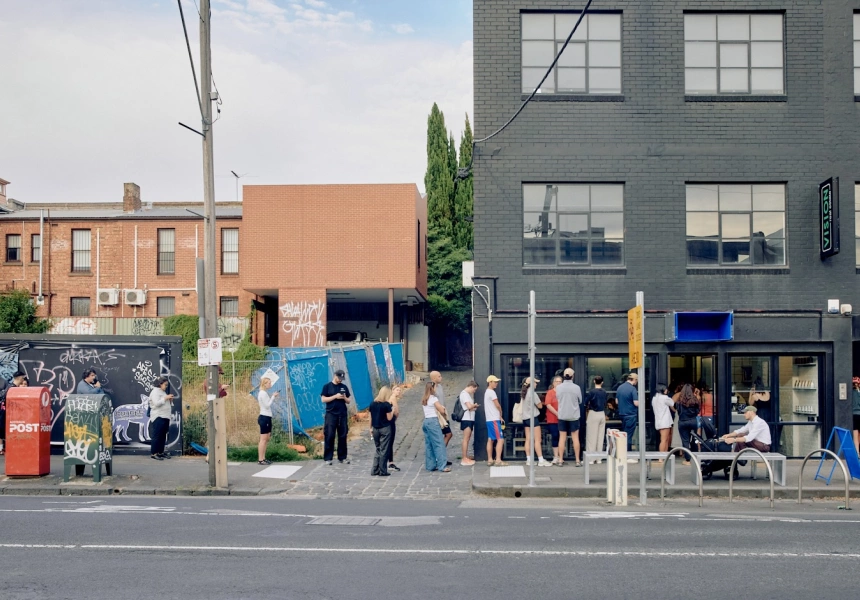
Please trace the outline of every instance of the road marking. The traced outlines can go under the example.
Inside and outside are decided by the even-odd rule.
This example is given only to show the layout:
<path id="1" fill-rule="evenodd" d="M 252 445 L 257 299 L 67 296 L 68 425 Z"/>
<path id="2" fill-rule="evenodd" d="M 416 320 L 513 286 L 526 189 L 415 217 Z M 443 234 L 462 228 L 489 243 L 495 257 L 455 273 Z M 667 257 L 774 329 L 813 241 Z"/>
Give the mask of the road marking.
<path id="1" fill-rule="evenodd" d="M 566 518 L 589 519 L 644 519 L 667 518 L 675 518 L 682 519 L 687 517 L 689 513 L 665 513 L 643 512 L 627 512 L 623 511 L 603 512 L 590 511 L 577 513 L 575 512 L 559 516 Z"/>
<path id="2" fill-rule="evenodd" d="M 209 546 L 176 545 L 172 546 L 158 546 L 159 551 L 169 551 L 184 552 L 193 551 L 216 552 L 260 552 L 354 554 L 442 554 L 520 556 L 603 557 L 689 558 L 798 558 L 802 559 L 815 558 L 839 558 L 855 560 L 860 559 L 860 553 L 786 552 L 735 551 L 731 552 L 671 551 L 646 550 L 642 551 L 582 551 L 560 550 L 528 550 L 458 549 L 460 548 L 436 549 L 406 548 L 402 549 L 380 548 L 337 548 L 281 547 Z M 153 547 L 149 545 L 71 544 L 20 544 L 0 544 L 1 549 L 59 549 L 125 551 L 140 551 L 151 552 Z"/>

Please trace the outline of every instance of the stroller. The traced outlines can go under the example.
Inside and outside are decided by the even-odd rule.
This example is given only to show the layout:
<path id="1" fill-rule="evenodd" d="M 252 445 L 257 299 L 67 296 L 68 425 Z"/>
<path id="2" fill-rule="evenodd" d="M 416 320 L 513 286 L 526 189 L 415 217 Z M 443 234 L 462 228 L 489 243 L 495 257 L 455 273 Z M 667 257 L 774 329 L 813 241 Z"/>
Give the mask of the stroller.
<path id="1" fill-rule="evenodd" d="M 711 452 L 732 452 L 731 445 L 721 442 L 714 426 L 708 418 L 700 418 L 702 435 L 700 437 L 695 430 L 690 433 L 691 450 L 698 448 L 698 452 L 706 453 Z M 709 480 L 715 472 L 722 470 L 726 478 L 729 479 L 729 471 L 731 467 L 732 461 L 728 460 L 712 460 L 702 459 L 701 463 L 702 475 L 704 480 Z M 738 478 L 737 467 L 734 479 Z"/>

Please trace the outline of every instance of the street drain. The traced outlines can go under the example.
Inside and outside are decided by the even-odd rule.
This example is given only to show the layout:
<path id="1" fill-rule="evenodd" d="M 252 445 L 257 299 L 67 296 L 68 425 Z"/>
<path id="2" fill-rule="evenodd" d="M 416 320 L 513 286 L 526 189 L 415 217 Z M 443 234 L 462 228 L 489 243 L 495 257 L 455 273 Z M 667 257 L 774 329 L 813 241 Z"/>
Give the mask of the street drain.
<path id="1" fill-rule="evenodd" d="M 336 516 L 321 516 L 313 519 L 306 524 L 311 525 L 324 525 L 347 526 L 373 526 L 378 524 L 382 518 L 364 517 Z"/>

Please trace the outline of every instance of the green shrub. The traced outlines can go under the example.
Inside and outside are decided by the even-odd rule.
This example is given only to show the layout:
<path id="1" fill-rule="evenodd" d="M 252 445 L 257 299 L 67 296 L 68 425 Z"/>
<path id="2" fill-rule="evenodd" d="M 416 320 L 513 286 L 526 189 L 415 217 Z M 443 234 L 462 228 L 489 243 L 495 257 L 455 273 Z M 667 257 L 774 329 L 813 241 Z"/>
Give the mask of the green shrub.
<path id="1" fill-rule="evenodd" d="M 164 334 L 170 336 L 180 336 L 182 340 L 184 360 L 196 360 L 197 356 L 197 343 L 199 339 L 199 317 L 195 315 L 173 315 L 164 319 Z"/>

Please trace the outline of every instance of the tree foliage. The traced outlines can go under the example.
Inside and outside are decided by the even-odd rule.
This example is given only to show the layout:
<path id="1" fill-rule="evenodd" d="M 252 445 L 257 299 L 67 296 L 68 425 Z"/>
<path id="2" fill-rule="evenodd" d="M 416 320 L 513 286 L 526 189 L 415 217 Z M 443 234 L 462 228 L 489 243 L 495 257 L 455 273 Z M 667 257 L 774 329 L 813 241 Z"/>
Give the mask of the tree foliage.
<path id="1" fill-rule="evenodd" d="M 45 333 L 51 328 L 51 322 L 36 315 L 36 307 L 31 298 L 30 294 L 25 290 L 14 290 L 0 296 L 0 333 Z"/>
<path id="2" fill-rule="evenodd" d="M 197 360 L 197 343 L 199 339 L 199 317 L 195 315 L 173 315 L 164 319 L 164 329 L 165 335 L 178 336 L 182 337 L 183 355 L 183 360 Z M 268 348 L 255 345 L 251 341 L 251 325 L 254 321 L 255 310 L 252 306 L 248 319 L 249 325 L 232 358 L 238 361 L 261 361 L 266 359 Z M 231 353 L 225 353 L 227 358 Z"/>
<path id="3" fill-rule="evenodd" d="M 458 247 L 471 251 L 474 247 L 473 236 L 473 224 L 470 220 L 473 215 L 473 180 L 471 172 L 466 179 L 456 180 L 454 207 L 453 240 Z M 465 121 L 465 127 L 460 143 L 459 168 L 465 168 L 469 166 L 472 158 L 473 135 L 467 113 Z"/>
<path id="4" fill-rule="evenodd" d="M 443 114 L 435 102 L 428 117 L 427 138 L 427 170 L 425 176 L 425 188 L 427 196 L 428 212 L 428 219 L 430 224 L 435 224 L 445 236 L 450 235 L 452 227 L 453 211 L 453 197 L 454 187 L 449 156 L 450 150 L 449 137 Z M 453 163 L 456 165 L 456 156 Z"/>

